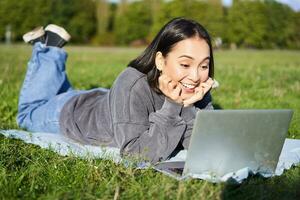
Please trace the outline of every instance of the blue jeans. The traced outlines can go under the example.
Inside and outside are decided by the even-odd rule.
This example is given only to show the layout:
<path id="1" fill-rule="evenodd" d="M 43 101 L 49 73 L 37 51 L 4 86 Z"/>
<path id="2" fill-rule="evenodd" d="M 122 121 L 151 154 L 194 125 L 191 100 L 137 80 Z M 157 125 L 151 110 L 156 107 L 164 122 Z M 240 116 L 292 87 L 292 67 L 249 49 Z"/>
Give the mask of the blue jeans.
<path id="1" fill-rule="evenodd" d="M 74 90 L 68 80 L 65 70 L 65 65 L 67 58 L 67 54 L 63 49 L 56 47 L 47 47 L 41 43 L 36 43 L 33 48 L 32 56 L 28 64 L 27 72 L 21 90 L 19 98 L 17 121 L 19 126 L 33 132 L 44 132 L 59 133 L 59 117 L 63 106 L 69 99 L 77 95 L 96 90 L 107 91 L 109 89 L 102 88 L 98 88 L 91 90 Z"/>

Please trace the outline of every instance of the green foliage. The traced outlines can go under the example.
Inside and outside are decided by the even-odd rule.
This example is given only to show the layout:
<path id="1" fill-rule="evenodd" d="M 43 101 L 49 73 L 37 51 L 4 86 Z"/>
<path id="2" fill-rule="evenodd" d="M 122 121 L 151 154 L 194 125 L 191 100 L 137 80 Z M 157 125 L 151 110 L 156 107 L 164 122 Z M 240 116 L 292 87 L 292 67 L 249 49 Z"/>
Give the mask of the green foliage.
<path id="1" fill-rule="evenodd" d="M 228 9 L 227 22 L 228 27 L 226 30 L 227 35 L 225 41 L 231 42 L 243 47 L 260 48 L 276 48 L 293 47 L 288 45 L 289 40 L 293 40 L 295 42 L 300 40 L 292 36 L 297 33 L 295 30 L 293 24 L 297 21 L 293 17 L 293 11 L 288 7 L 284 5 L 272 0 L 264 1 L 248 1 L 234 0 L 232 7 Z"/>
<path id="2" fill-rule="evenodd" d="M 266 30 L 268 31 L 264 39 L 264 46 L 262 47 L 273 48 L 283 48 L 288 46 L 287 41 L 288 43 L 288 38 L 294 33 L 293 26 L 290 24 L 293 24 L 295 20 L 293 20 L 293 14 L 292 10 L 288 7 L 284 5 L 278 3 L 274 1 L 266 1 L 264 11 L 265 18 L 267 19 L 266 26 L 267 26 Z"/>
<path id="3" fill-rule="evenodd" d="M 126 6 L 119 14 L 116 18 L 115 27 L 115 32 L 116 42 L 120 44 L 128 44 L 133 41 L 135 40 L 142 39 L 146 39 L 147 36 L 150 30 L 151 24 L 151 10 L 149 9 L 144 9 L 149 6 L 146 1 L 137 1 L 139 2 L 134 2 Z"/>
<path id="4" fill-rule="evenodd" d="M 220 0 L 205 1 L 185 0 L 161 1 L 157 0 L 155 3 L 159 5 L 152 16 L 152 26 L 148 38 L 153 38 L 163 25 L 174 17 L 185 17 L 194 19 L 204 25 L 213 38 L 218 37 L 222 38 L 225 44 L 235 43 L 238 47 L 255 48 L 299 48 L 299 27 L 299 18 L 296 19 L 298 15 L 287 6 L 279 3 L 273 0 L 261 1 L 247 1 L 235 0 L 231 8 L 224 8 Z"/>
<path id="5" fill-rule="evenodd" d="M 118 3 L 110 3 L 106 0 L 24 0 L 20 1 L 16 0 L 0 0 L 0 41 L 4 41 L 6 27 L 11 28 L 13 41 L 18 41 L 22 40 L 21 36 L 28 31 L 36 26 L 54 23 L 63 26 L 69 31 L 72 36 L 72 42 L 79 43 L 88 43 L 110 45 L 120 44 L 125 45 L 131 44 L 135 41 L 140 41 L 141 43 L 150 42 L 162 27 L 166 23 L 175 17 L 184 17 L 194 19 L 205 27 L 213 38 L 220 37 L 224 43 L 223 47 L 229 46 L 234 43 L 237 47 L 248 48 L 281 48 L 300 49 L 300 21 L 299 12 L 295 12 L 289 7 L 274 0 L 253 0 L 249 1 L 241 0 L 234 0 L 231 7 L 225 8 L 222 4 L 222 0 L 140 0 L 136 1 L 122 0 Z"/>
<path id="6" fill-rule="evenodd" d="M 0 39 L 4 39 L 5 31 L 6 26 L 11 26 L 13 33 L 13 38 L 20 40 L 23 33 L 27 32 L 29 30 L 34 27 L 47 23 L 49 14 L 50 16 L 50 1 L 30 0 L 24 0 L 20 1 L 16 0 L 0 0 Z"/>
<path id="7" fill-rule="evenodd" d="M 210 1 L 205 2 L 199 1 L 193 1 L 190 8 L 188 13 L 190 13 L 188 17 L 194 19 L 202 24 L 208 31 L 212 37 L 212 38 L 216 37 L 220 37 L 223 38 L 224 36 L 224 12 L 221 0 L 212 0 Z"/>
<path id="8" fill-rule="evenodd" d="M 257 47 L 262 48 L 262 42 L 268 32 L 266 25 L 266 19 L 264 15 L 264 4 L 259 1 L 234 1 L 232 6 L 229 10 L 228 15 L 228 27 L 227 31 L 228 41 L 235 43 L 239 46 L 252 47 Z"/>
<path id="9" fill-rule="evenodd" d="M 158 12 L 154 14 L 157 16 L 153 16 L 154 18 L 154 22 L 152 26 L 151 33 L 151 35 L 152 37 L 158 33 L 158 32 L 162 27 L 165 24 L 170 20 L 176 17 L 187 17 L 186 13 L 187 14 L 190 7 L 190 0 L 172 0 L 174 1 L 169 1 L 162 3 L 161 1 L 161 7 L 156 11 Z"/>
<path id="10" fill-rule="evenodd" d="M 49 0 L 51 3 L 51 12 L 49 16 L 48 23 L 53 23 L 65 27 L 67 31 L 71 34 L 73 42 L 88 42 L 94 34 L 96 30 L 96 16 L 95 3 L 91 0 L 57 0 L 53 1 Z"/>
<path id="11" fill-rule="evenodd" d="M 0 39 L 4 39 L 5 31 L 5 27 L 9 25 L 13 32 L 13 39 L 20 40 L 23 34 L 37 26 L 45 26 L 50 23 L 58 24 L 66 28 L 72 36 L 72 42 L 88 42 L 95 31 L 95 25 L 96 21 L 94 3 L 92 0 L 54 0 L 56 1 L 48 0 L 24 0 L 20 1 L 16 0 L 0 0 Z"/>
<path id="12" fill-rule="evenodd" d="M 287 47 L 290 48 L 295 49 L 299 49 L 300 45 L 300 12 L 295 12 L 297 13 L 293 13 L 292 18 L 291 22 L 290 20 L 291 26 L 291 27 L 289 26 L 290 31 L 291 31 L 288 37 L 287 42 Z"/>

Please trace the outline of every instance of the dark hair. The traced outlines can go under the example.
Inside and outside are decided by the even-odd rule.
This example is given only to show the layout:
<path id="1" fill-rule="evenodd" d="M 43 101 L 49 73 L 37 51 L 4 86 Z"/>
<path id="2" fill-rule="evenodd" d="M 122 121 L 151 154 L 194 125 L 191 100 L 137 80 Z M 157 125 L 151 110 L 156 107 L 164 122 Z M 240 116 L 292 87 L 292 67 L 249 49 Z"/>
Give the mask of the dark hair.
<path id="1" fill-rule="evenodd" d="M 214 72 L 214 62 L 211 41 L 210 37 L 208 33 L 202 25 L 195 21 L 190 19 L 180 18 L 174 18 L 165 25 L 163 27 L 158 33 L 148 47 L 144 51 L 143 53 L 129 63 L 127 67 L 132 67 L 143 73 L 147 75 L 148 82 L 151 88 L 155 90 L 156 92 L 161 93 L 158 87 L 158 82 L 159 72 L 155 65 L 155 60 L 156 54 L 159 50 L 165 58 L 168 53 L 169 53 L 176 44 L 176 43 L 185 39 L 191 38 L 196 36 L 204 39 L 207 43 L 210 49 L 209 75 L 209 76 L 213 78 Z"/>

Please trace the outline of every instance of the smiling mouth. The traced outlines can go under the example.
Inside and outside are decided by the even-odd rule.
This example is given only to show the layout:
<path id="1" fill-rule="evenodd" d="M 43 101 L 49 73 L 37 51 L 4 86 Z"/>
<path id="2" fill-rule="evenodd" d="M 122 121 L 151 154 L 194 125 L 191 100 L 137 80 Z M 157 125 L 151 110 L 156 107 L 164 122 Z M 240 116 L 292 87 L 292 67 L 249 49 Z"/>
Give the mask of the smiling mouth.
<path id="1" fill-rule="evenodd" d="M 196 85 L 184 83 L 180 82 L 182 83 L 180 84 L 186 88 L 191 90 L 196 88 Z"/>

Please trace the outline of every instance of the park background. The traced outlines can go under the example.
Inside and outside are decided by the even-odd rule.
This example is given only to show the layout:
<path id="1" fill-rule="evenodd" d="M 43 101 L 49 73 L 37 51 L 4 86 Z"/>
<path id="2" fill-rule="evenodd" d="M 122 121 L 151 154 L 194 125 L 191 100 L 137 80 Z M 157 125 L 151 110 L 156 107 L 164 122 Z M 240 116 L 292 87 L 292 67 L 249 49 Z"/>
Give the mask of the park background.
<path id="1" fill-rule="evenodd" d="M 220 87 L 212 92 L 214 106 L 219 109 L 279 109 L 286 108 L 293 109 L 294 113 L 287 137 L 300 139 L 300 18 L 299 6 L 293 7 L 270 0 L 232 1 L 230 5 L 224 3 L 220 0 L 199 1 L 187 0 L 162 1 L 156 0 L 133 1 L 69 0 L 0 0 L 0 129 L 18 129 L 16 119 L 19 92 L 26 72 L 26 65 L 31 54 L 31 46 L 22 43 L 22 35 L 36 26 L 45 26 L 51 22 L 65 27 L 72 36 L 71 42 L 65 48 L 68 54 L 67 71 L 70 81 L 76 89 L 89 89 L 97 87 L 110 88 L 118 74 L 126 68 L 127 64 L 141 53 L 164 23 L 174 17 L 183 16 L 197 20 L 207 28 L 214 40 L 215 77 L 220 83 Z M 69 156 L 65 157 L 33 145 L 25 144 L 21 141 L 0 136 L 0 199 L 273 199 L 300 199 L 300 166 L 292 168 L 280 176 L 267 179 L 256 176 L 251 177 L 239 185 L 227 183 L 215 184 L 199 180 L 191 180 L 180 182 L 152 170 L 141 170 L 116 164 L 109 160 L 91 159 L 87 160 Z"/>
<path id="2" fill-rule="evenodd" d="M 245 48 L 277 48 L 300 49 L 300 16 L 299 7 L 292 8 L 288 4 L 284 4 L 273 0 L 255 1 L 234 0 L 228 5 L 228 1 L 214 0 L 175 0 L 171 1 L 159 0 L 141 0 L 137 1 L 121 0 L 118 1 L 92 0 L 0 0 L 0 40 L 5 41 L 5 35 L 14 42 L 22 40 L 22 35 L 29 30 L 37 26 L 45 26 L 50 23 L 54 23 L 64 27 L 69 31 L 72 36 L 72 43 L 99 45 L 125 45 L 138 46 L 145 45 L 151 41 L 154 36 L 163 25 L 172 18 L 182 16 L 194 19 L 198 21 L 207 28 L 212 37 L 217 43 L 221 38 L 224 48 L 244 47 Z"/>

